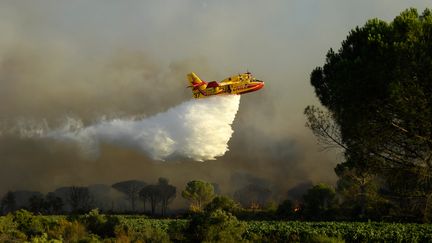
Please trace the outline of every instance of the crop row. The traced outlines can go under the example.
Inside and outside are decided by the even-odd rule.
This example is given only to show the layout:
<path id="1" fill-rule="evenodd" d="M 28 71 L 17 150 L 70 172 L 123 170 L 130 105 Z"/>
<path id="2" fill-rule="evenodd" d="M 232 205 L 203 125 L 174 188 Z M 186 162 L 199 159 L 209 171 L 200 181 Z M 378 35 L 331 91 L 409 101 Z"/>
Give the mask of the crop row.
<path id="1" fill-rule="evenodd" d="M 348 242 L 432 242 L 432 225 L 428 224 L 411 224 L 391 223 L 369 222 L 312 222 L 290 221 L 244 221 L 246 228 L 244 239 L 264 239 L 272 242 L 295 241 L 310 238 L 314 236 L 325 236 L 343 239 Z M 164 220 L 148 219 L 135 217 L 133 218 L 123 218 L 122 221 L 136 230 L 148 227 L 152 227 L 160 229 L 166 232 L 173 227 L 179 229 L 184 228 L 188 225 L 188 220 Z"/>
<path id="2" fill-rule="evenodd" d="M 79 224 L 66 220 L 75 220 L 66 216 L 33 216 L 27 212 L 19 212 L 15 215 L 0 217 L 0 242 L 11 240 L 30 240 L 36 237 L 49 237 L 45 239 L 75 240 L 93 237 L 99 237 L 98 239 L 126 237 L 130 240 L 139 239 L 160 242 L 186 242 L 205 238 L 195 238 L 199 237 L 223 237 L 232 241 L 231 234 L 239 233 L 236 239 L 254 242 L 315 242 L 310 239 L 333 239 L 334 242 L 432 242 L 432 224 L 413 224 L 366 222 L 314 222 L 292 221 L 238 221 L 233 217 L 227 217 L 222 221 L 217 217 L 202 221 L 191 221 L 184 219 L 150 219 L 140 216 L 119 216 L 110 218 L 94 213 L 78 217 Z M 69 234 L 78 234 L 75 237 Z"/>

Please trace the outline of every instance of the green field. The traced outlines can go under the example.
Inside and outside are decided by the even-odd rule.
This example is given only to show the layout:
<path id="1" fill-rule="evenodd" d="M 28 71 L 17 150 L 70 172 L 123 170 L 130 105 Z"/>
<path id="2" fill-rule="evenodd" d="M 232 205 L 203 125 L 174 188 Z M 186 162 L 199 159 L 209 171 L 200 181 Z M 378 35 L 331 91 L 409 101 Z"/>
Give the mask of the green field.
<path id="1" fill-rule="evenodd" d="M 287 240 L 297 240 L 308 239 L 321 236 L 327 236 L 344 240 L 347 242 L 432 242 L 432 225 L 428 224 L 412 224 L 390 223 L 364 222 L 313 222 L 291 221 L 242 221 L 246 226 L 244 238 L 250 240 L 256 239 L 258 241 L 264 239 L 270 242 L 284 242 Z M 161 229 L 165 232 L 169 233 L 170 225 L 176 225 L 181 228 L 187 226 L 188 220 L 164 220 L 148 219 L 137 217 L 123 218 L 125 223 L 138 230 L 147 227 L 155 227 Z"/>
<path id="2" fill-rule="evenodd" d="M 25 211 L 20 211 L 12 215 L 0 217 L 0 242 L 20 242 L 24 241 L 37 242 L 141 242 L 188 242 L 205 241 L 236 242 L 240 241 L 251 242 L 432 242 L 432 224 L 410 224 L 367 222 L 313 222 L 291 221 L 240 221 L 227 213 L 220 213 L 211 217 L 206 217 L 187 219 L 149 219 L 144 216 L 107 216 L 92 212 L 88 214 L 74 217 L 66 216 L 35 216 Z"/>

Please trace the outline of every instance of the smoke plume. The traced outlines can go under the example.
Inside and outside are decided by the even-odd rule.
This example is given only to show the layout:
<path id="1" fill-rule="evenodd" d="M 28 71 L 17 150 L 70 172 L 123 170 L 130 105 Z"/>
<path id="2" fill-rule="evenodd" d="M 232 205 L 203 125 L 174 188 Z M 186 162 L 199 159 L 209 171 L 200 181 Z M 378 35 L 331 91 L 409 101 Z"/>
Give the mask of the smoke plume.
<path id="1" fill-rule="evenodd" d="M 69 119 L 62 128 L 47 132 L 43 137 L 52 138 L 58 140 L 77 143 L 81 151 L 86 158 L 97 158 L 99 154 L 99 143 L 106 143 L 137 150 L 146 154 L 154 160 L 160 160 L 186 158 L 198 161 L 213 160 L 217 157 L 224 155 L 228 148 L 228 142 L 233 132 L 231 125 L 239 108 L 240 96 L 232 95 L 228 96 L 218 96 L 200 100 L 189 100 L 162 113 L 157 114 L 151 117 L 139 119 L 116 119 L 104 121 L 85 127 L 77 120 Z"/>

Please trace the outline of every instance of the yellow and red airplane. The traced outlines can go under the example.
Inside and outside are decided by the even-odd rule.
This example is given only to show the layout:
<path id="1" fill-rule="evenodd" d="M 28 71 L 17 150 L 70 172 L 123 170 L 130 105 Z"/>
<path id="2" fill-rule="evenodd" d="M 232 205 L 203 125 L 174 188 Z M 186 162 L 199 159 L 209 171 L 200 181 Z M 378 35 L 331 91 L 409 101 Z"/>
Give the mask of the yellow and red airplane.
<path id="1" fill-rule="evenodd" d="M 247 73 L 232 76 L 223 80 L 219 82 L 213 81 L 207 83 L 199 78 L 195 73 L 191 73 L 187 75 L 188 78 L 191 85 L 187 87 L 192 88 L 193 98 L 204 98 L 210 96 L 216 95 L 231 94 L 243 94 L 256 91 L 264 87 L 264 82 L 256 79 L 249 72 L 245 72 Z"/>

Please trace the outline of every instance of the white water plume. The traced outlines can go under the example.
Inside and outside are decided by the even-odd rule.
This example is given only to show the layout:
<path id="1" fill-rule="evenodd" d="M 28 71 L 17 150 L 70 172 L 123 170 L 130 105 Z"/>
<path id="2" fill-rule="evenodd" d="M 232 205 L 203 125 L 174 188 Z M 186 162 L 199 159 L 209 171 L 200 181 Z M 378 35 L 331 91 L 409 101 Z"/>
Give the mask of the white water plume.
<path id="1" fill-rule="evenodd" d="M 137 150 L 146 154 L 155 160 L 164 160 L 178 158 L 187 158 L 198 161 L 214 160 L 217 156 L 223 156 L 228 149 L 228 142 L 233 132 L 231 125 L 239 108 L 240 96 L 236 95 L 227 95 L 187 101 L 166 111 L 147 118 L 139 119 L 117 119 L 107 120 L 85 127 L 79 120 L 69 119 L 62 128 L 47 132 L 44 137 L 68 142 L 76 142 L 84 155 L 88 158 L 98 158 L 100 143 L 112 144 Z"/>

